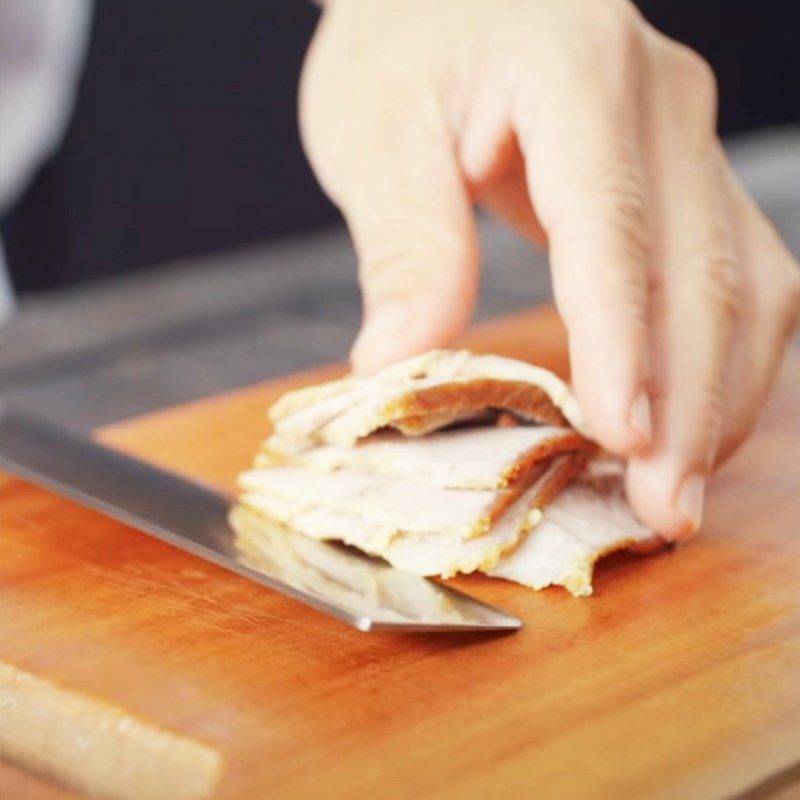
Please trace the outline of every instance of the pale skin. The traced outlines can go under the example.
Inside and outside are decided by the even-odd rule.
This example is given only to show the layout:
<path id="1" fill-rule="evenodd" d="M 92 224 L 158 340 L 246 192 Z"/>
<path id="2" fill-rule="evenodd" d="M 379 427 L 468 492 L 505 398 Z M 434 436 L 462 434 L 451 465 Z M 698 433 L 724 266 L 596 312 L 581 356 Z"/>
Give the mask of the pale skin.
<path id="1" fill-rule="evenodd" d="M 637 516 L 667 539 L 685 538 L 700 526 L 708 476 L 750 433 L 767 397 L 800 314 L 800 269 L 776 233 L 734 177 L 716 135 L 716 87 L 712 71 L 696 53 L 658 33 L 626 0 L 328 0 L 304 68 L 301 87 L 301 128 L 308 155 L 324 189 L 340 208 L 355 242 L 364 303 L 364 321 L 351 355 L 354 368 L 365 373 L 434 347 L 449 345 L 468 323 L 476 301 L 479 261 L 473 205 L 485 205 L 549 252 L 556 304 L 568 330 L 572 381 L 593 434 L 604 447 L 628 459 L 628 494 Z"/>

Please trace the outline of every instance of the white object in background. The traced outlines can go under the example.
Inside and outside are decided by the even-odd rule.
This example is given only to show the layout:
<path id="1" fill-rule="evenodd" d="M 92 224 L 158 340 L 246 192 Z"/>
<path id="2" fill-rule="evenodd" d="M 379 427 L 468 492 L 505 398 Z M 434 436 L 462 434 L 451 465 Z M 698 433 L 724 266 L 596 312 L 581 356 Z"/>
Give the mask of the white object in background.
<path id="1" fill-rule="evenodd" d="M 14 305 L 13 296 L 13 292 L 6 264 L 5 254 L 1 237 L 0 240 L 0 325 L 9 318 Z"/>
<path id="2" fill-rule="evenodd" d="M 54 150 L 61 140 L 73 105 L 79 72 L 86 48 L 91 18 L 91 0 L 0 0 L 0 213 L 5 212 L 19 197 L 41 164 Z M 0 245 L 0 321 L 7 317 L 12 307 L 12 294 L 4 257 Z"/>

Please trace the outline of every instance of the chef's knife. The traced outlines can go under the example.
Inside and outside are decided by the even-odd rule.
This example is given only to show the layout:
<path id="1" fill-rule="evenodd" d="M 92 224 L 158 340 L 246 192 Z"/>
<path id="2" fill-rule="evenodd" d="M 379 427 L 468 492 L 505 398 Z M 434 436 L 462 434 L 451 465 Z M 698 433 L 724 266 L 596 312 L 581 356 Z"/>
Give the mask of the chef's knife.
<path id="1" fill-rule="evenodd" d="M 10 472 L 162 540 L 341 619 L 363 631 L 386 629 L 409 631 L 487 631 L 512 630 L 521 627 L 520 619 L 440 583 L 394 569 L 385 563 L 339 545 L 320 542 L 272 526 L 240 507 L 231 515 L 231 497 L 74 434 L 46 422 L 0 405 L 0 467 Z"/>

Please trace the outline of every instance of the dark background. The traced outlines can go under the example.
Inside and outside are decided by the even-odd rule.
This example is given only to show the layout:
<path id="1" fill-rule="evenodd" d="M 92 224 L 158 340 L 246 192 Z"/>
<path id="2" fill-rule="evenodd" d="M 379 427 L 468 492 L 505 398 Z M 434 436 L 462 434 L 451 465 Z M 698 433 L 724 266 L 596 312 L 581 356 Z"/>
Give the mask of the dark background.
<path id="1" fill-rule="evenodd" d="M 303 55 L 319 13 L 312 4 L 298 0 L 137 0 L 97 0 L 88 55 L 73 117 L 63 145 L 1 225 L 15 287 L 23 292 L 61 286 L 103 276 L 151 267 L 165 261 L 231 248 L 332 224 L 338 216 L 319 190 L 301 151 L 296 121 L 296 87 Z M 640 0 L 639 6 L 656 27 L 699 50 L 714 66 L 720 83 L 720 130 L 726 135 L 768 126 L 800 122 L 800 48 L 798 0 L 735 1 L 731 0 Z"/>

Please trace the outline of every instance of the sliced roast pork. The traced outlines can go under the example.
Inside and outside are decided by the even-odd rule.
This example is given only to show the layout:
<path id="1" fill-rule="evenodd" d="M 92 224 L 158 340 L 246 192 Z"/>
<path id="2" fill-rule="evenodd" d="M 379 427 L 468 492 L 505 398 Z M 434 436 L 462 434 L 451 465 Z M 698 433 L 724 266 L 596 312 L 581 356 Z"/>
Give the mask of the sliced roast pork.
<path id="1" fill-rule="evenodd" d="M 491 423 L 500 412 L 507 412 L 524 422 L 571 427 L 582 432 L 583 424 L 577 404 L 565 384 L 549 371 L 515 360 L 494 356 L 438 350 L 395 364 L 372 377 L 355 376 L 289 393 L 274 405 L 269 415 L 275 431 L 265 444 L 264 452 L 277 458 L 294 456 L 297 452 L 322 444 L 350 446 L 378 430 L 390 428 L 410 436 L 420 436 L 456 423 L 489 417 Z"/>
<path id="2" fill-rule="evenodd" d="M 537 590 L 552 585 L 562 585 L 575 595 L 582 596 L 592 594 L 592 580 L 595 563 L 606 554 L 653 538 L 653 533 L 634 517 L 625 498 L 622 469 L 596 469 L 590 463 L 546 508 L 537 526 L 496 564 L 485 571 L 492 576 L 508 579 Z"/>
<path id="3" fill-rule="evenodd" d="M 324 444 L 303 451 L 290 460 L 293 465 L 326 473 L 345 468 L 369 474 L 407 478 L 412 475 L 417 482 L 445 488 L 480 489 L 497 489 L 515 484 L 537 463 L 560 453 L 586 449 L 591 446 L 585 438 L 570 428 L 541 425 L 505 427 L 488 426 L 455 428 L 450 430 L 434 432 L 422 437 L 408 437 L 395 430 L 377 432 L 351 446 Z M 267 453 L 256 457 L 256 468 L 279 464 L 282 460 L 273 461 Z"/>
<path id="4" fill-rule="evenodd" d="M 607 552 L 653 536 L 631 515 L 624 497 L 619 469 L 605 462 L 601 475 L 596 446 L 587 438 L 577 404 L 565 384 L 549 371 L 510 359 L 459 352 L 435 351 L 390 367 L 371 377 L 350 377 L 286 394 L 270 410 L 273 431 L 258 454 L 253 468 L 240 476 L 240 504 L 275 525 L 271 530 L 290 530 L 318 540 L 339 540 L 381 557 L 401 569 L 424 575 L 450 576 L 479 570 L 538 589 L 557 583 L 580 595 L 590 593 L 593 563 Z M 254 527 L 248 527 L 248 550 L 254 551 Z"/>
<path id="5" fill-rule="evenodd" d="M 449 576 L 494 567 L 503 553 L 513 547 L 540 519 L 542 510 L 580 469 L 583 460 L 580 454 L 569 453 L 544 461 L 530 474 L 531 484 L 512 502 L 504 504 L 502 513 L 495 513 L 496 492 L 490 490 L 444 489 L 409 480 L 388 479 L 347 470 L 324 474 L 293 467 L 280 467 L 246 473 L 241 480 L 243 504 L 292 529 L 319 540 L 339 540 L 386 559 L 395 566 L 420 574 Z"/>

